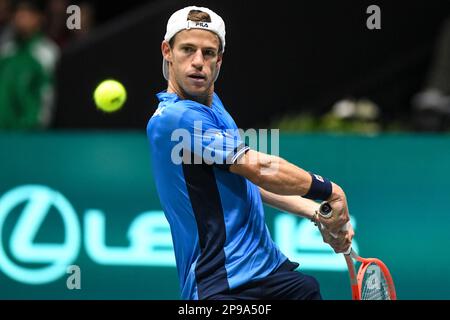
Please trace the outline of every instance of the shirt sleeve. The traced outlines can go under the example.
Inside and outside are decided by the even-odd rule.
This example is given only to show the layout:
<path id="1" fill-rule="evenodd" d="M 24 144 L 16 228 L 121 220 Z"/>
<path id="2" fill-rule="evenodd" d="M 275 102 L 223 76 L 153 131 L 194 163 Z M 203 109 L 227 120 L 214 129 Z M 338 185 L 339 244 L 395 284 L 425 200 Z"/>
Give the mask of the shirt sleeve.
<path id="1" fill-rule="evenodd" d="M 172 141 L 178 141 L 177 147 L 182 150 L 178 155 L 183 156 L 182 163 L 191 163 L 196 164 L 205 163 L 209 165 L 214 165 L 222 169 L 228 170 L 231 164 L 235 163 L 249 148 L 241 139 L 238 129 L 228 128 L 224 128 L 220 126 L 214 113 L 210 110 L 195 106 L 186 109 L 179 118 L 178 128 L 174 130 L 175 134 L 172 134 Z"/>

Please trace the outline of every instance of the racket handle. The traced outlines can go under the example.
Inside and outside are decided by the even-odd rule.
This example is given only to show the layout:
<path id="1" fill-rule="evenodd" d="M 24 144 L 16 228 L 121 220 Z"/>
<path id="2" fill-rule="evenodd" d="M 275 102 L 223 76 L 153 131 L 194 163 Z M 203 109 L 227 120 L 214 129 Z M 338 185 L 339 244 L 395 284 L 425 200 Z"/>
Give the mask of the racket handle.
<path id="1" fill-rule="evenodd" d="M 332 208 L 330 204 L 328 202 L 324 201 L 325 202 L 322 202 L 319 208 L 319 214 L 324 218 L 330 218 L 332 215 Z"/>
<path id="2" fill-rule="evenodd" d="M 327 202 L 326 201 L 322 202 L 319 208 L 319 213 L 322 217 L 327 219 L 331 217 L 333 213 L 331 205 Z M 342 228 L 343 231 L 347 231 L 350 227 L 350 222 L 347 222 Z M 347 251 L 342 254 L 349 255 L 352 251 L 352 246 L 350 246 Z M 334 237 L 334 238 L 338 238 L 336 234 L 330 232 L 330 235 Z M 323 225 L 321 223 L 319 228 L 323 229 Z"/>

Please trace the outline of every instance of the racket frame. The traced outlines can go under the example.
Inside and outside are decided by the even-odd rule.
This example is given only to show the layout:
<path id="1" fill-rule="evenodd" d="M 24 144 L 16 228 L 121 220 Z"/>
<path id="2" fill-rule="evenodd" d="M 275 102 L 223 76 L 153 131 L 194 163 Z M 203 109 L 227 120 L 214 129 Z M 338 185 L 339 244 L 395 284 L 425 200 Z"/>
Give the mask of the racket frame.
<path id="1" fill-rule="evenodd" d="M 366 271 L 369 265 L 372 263 L 376 264 L 381 270 L 386 280 L 391 301 L 397 299 L 395 288 L 392 277 L 388 268 L 382 261 L 376 258 L 362 258 L 350 247 L 347 252 L 343 253 L 345 258 L 349 274 L 352 294 L 352 300 L 362 300 L 362 282 Z M 328 202 L 324 201 L 320 206 L 318 212 L 322 217 L 327 218 L 331 217 L 333 213 L 331 206 Z M 355 265 L 353 259 L 361 263 L 357 274 L 356 272 Z M 343 228 L 343 230 L 347 230 L 349 225 L 349 221 Z M 330 233 L 334 238 L 338 237 L 334 234 Z M 324 227 L 319 223 L 319 229 Z"/>
<path id="2" fill-rule="evenodd" d="M 397 300 L 396 292 L 393 280 L 389 270 L 385 264 L 379 259 L 375 258 L 362 258 L 352 249 L 349 255 L 345 255 L 346 262 L 349 269 L 350 279 L 352 290 L 352 300 L 362 300 L 362 282 L 364 278 L 365 273 L 370 264 L 376 264 L 381 270 L 386 281 L 390 298 L 390 300 Z M 361 263 L 356 277 L 354 277 L 355 273 L 355 269 L 352 258 L 353 259 Z M 354 284 L 356 280 L 356 287 Z M 351 266 L 348 266 L 350 262 Z"/>

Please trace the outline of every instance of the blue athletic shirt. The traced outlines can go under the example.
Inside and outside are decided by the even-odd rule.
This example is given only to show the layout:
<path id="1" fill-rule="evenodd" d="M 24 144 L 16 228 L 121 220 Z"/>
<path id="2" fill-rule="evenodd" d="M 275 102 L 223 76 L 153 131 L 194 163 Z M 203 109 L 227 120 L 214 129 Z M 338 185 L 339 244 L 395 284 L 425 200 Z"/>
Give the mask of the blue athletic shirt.
<path id="1" fill-rule="evenodd" d="M 234 121 L 222 104 L 218 96 L 214 93 L 211 107 L 189 100 L 183 100 L 173 93 L 162 92 L 156 95 L 160 102 L 158 108 L 148 122 L 147 133 L 150 145 L 152 166 L 156 185 L 161 204 L 171 229 L 182 299 L 206 299 L 218 293 L 225 293 L 252 280 L 260 279 L 268 275 L 284 263 L 287 259 L 272 240 L 265 222 L 263 206 L 260 193 L 257 186 L 243 177 L 228 171 L 229 165 L 245 153 L 249 149 L 242 141 Z"/>

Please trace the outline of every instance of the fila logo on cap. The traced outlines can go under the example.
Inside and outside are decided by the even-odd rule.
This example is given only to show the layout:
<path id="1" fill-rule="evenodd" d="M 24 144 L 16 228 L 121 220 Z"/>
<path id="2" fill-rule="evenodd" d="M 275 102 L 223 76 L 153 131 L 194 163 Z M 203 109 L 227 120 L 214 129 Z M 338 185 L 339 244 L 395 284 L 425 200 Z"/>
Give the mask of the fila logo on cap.
<path id="1" fill-rule="evenodd" d="M 192 28 L 200 28 L 200 29 L 204 28 L 208 29 L 209 27 L 208 23 L 207 22 L 203 22 L 187 20 L 187 25 L 186 29 L 188 30 Z"/>
<path id="2" fill-rule="evenodd" d="M 196 27 L 199 27 L 208 28 L 208 24 L 203 22 L 197 22 L 196 25 Z"/>

